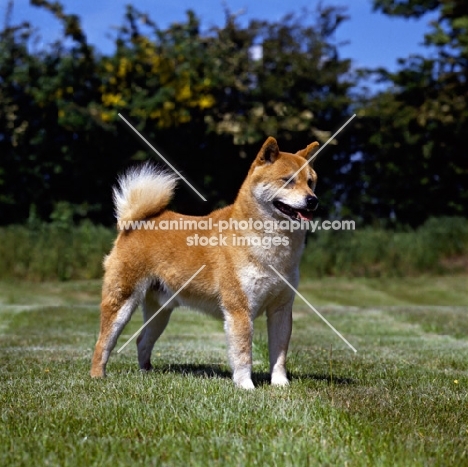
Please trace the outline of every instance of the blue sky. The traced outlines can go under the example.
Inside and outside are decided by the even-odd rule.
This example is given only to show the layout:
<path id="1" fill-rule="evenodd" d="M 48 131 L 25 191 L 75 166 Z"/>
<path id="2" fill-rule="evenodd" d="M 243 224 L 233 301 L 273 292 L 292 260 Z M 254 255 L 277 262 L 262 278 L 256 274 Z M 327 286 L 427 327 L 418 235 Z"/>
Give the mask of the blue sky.
<path id="1" fill-rule="evenodd" d="M 397 66 L 397 58 L 403 58 L 415 53 L 428 53 L 421 45 L 430 20 L 433 16 L 427 15 L 419 20 L 409 20 L 390 18 L 379 13 L 373 13 L 371 0 L 324 0 L 322 4 L 347 6 L 350 19 L 339 27 L 336 36 L 336 41 L 348 41 L 348 45 L 341 47 L 340 51 L 342 58 L 351 58 L 355 66 L 380 67 L 395 70 Z M 245 10 L 240 20 L 246 22 L 250 19 L 280 20 L 286 13 L 297 11 L 299 14 L 304 6 L 313 11 L 319 0 L 270 0 L 266 1 L 254 0 L 199 0 L 195 3 L 184 0 L 140 0 L 133 3 L 139 10 L 149 13 L 150 17 L 162 28 L 172 23 L 186 20 L 185 10 L 192 8 L 201 20 L 203 28 L 224 24 L 224 4 L 233 12 Z M 58 0 L 65 6 L 66 13 L 74 13 L 80 16 L 89 41 L 94 44 L 105 54 L 113 51 L 113 42 L 108 36 L 112 26 L 121 25 L 126 6 L 130 0 Z M 60 37 L 60 24 L 46 11 L 30 6 L 28 0 L 15 0 L 13 21 L 28 20 L 39 28 L 44 44 Z M 0 7 L 0 20 L 3 20 L 7 2 L 3 1 Z"/>

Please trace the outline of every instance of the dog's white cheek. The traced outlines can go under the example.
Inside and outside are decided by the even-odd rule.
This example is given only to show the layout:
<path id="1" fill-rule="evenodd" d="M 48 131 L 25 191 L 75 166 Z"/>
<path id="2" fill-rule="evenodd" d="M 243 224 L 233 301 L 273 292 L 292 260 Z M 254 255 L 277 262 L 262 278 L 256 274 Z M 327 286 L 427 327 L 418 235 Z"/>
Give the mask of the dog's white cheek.
<path id="1" fill-rule="evenodd" d="M 253 188 L 252 193 L 254 198 L 259 202 L 261 206 L 265 207 L 265 205 L 271 204 L 270 198 L 276 193 L 274 192 L 278 189 L 268 184 L 256 184 Z"/>

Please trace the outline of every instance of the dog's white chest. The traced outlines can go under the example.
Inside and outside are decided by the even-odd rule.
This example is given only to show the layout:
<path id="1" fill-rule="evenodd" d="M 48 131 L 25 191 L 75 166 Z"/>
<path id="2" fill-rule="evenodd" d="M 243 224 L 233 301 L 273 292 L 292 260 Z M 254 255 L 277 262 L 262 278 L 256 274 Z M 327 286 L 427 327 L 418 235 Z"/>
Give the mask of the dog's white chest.
<path id="1" fill-rule="evenodd" d="M 250 264 L 241 268 L 238 273 L 238 278 L 242 289 L 248 301 L 250 310 L 254 318 L 263 312 L 269 303 L 278 295 L 282 293 L 284 284 L 272 270 L 259 267 L 253 264 Z"/>

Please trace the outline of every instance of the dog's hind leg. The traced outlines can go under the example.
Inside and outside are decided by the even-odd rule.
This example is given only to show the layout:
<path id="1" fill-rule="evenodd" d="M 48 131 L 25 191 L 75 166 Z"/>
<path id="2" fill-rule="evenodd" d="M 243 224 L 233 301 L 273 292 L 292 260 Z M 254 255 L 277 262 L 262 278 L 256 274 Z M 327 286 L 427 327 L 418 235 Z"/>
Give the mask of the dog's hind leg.
<path id="1" fill-rule="evenodd" d="M 147 293 L 142 305 L 144 322 L 148 323 L 137 338 L 138 359 L 140 368 L 148 371 L 152 369 L 151 362 L 150 362 L 152 350 L 156 341 L 164 331 L 169 321 L 171 314 L 173 308 L 169 305 L 158 312 L 157 316 L 153 316 L 160 308 L 157 291 L 150 289 Z"/>
<path id="2" fill-rule="evenodd" d="M 92 362 L 91 372 L 90 373 L 92 377 L 104 377 L 107 362 L 110 354 L 116 344 L 117 340 L 123 329 L 130 319 L 132 314 L 139 304 L 139 294 L 136 292 L 130 295 L 124 296 L 115 289 L 104 294 L 101 306 L 101 320 L 99 337 L 96 344 Z"/>

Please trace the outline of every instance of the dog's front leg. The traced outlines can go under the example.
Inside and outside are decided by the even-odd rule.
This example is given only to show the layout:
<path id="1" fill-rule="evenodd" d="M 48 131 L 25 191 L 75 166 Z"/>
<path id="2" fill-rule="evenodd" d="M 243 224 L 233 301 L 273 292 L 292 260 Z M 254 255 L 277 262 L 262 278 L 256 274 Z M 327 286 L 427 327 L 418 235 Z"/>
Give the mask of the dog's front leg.
<path id="1" fill-rule="evenodd" d="M 228 344 L 228 350 L 231 367 L 233 371 L 233 380 L 237 387 L 245 389 L 255 389 L 251 378 L 252 364 L 252 346 L 253 324 L 252 320 L 248 312 L 243 310 L 234 313 L 229 310 L 225 312 L 225 328 Z"/>
<path id="2" fill-rule="evenodd" d="M 286 357 L 292 329 L 292 300 L 285 305 L 267 311 L 268 340 L 271 378 L 271 385 L 284 386 L 289 384 L 286 372 Z"/>

